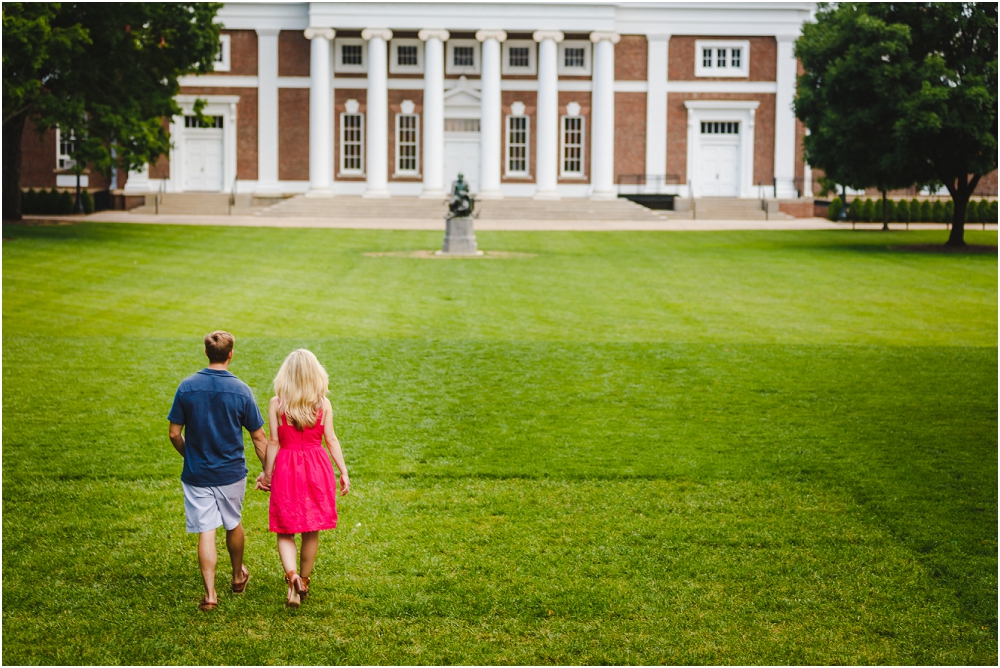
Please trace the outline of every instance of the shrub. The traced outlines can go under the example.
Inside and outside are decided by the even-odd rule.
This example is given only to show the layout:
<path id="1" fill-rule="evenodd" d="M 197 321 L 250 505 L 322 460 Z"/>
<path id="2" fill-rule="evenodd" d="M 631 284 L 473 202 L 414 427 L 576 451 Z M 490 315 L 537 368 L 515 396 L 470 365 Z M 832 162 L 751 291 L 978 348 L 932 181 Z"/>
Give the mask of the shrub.
<path id="1" fill-rule="evenodd" d="M 887 199 L 885 204 L 887 212 L 887 217 L 886 219 L 890 222 L 894 222 L 898 221 L 896 209 L 896 204 L 892 199 Z"/>
<path id="2" fill-rule="evenodd" d="M 59 193 L 58 198 L 57 210 L 55 213 L 62 215 L 72 214 L 74 206 L 74 199 L 72 194 L 66 190 L 61 193 Z"/>
<path id="3" fill-rule="evenodd" d="M 922 219 L 921 206 L 921 202 L 915 198 L 910 201 L 910 222 L 920 222 Z"/>
<path id="4" fill-rule="evenodd" d="M 829 220 L 834 221 L 838 220 L 843 207 L 843 201 L 838 197 L 834 197 L 830 203 L 827 212 L 827 216 Z"/>
<path id="5" fill-rule="evenodd" d="M 53 188 L 47 191 L 44 191 L 44 197 L 42 198 L 40 214 L 49 215 L 58 213 L 60 194 Z"/>
<path id="6" fill-rule="evenodd" d="M 933 220 L 932 215 L 932 211 L 931 204 L 929 200 L 925 200 L 920 203 L 920 222 L 930 222 Z"/>
<path id="7" fill-rule="evenodd" d="M 882 222 L 882 212 L 883 204 L 881 198 L 874 200 L 873 220 L 877 222 Z"/>
<path id="8" fill-rule="evenodd" d="M 895 213 L 896 221 L 905 223 L 910 221 L 909 203 L 904 199 L 895 204 Z"/>
<path id="9" fill-rule="evenodd" d="M 849 205 L 848 216 L 852 222 L 856 222 L 862 220 L 864 202 L 861 199 L 856 197 Z"/>
<path id="10" fill-rule="evenodd" d="M 33 214 L 35 202 L 37 196 L 35 191 L 31 188 L 26 191 L 22 191 L 21 201 L 22 214 Z"/>
<path id="11" fill-rule="evenodd" d="M 81 190 L 81 197 L 84 213 L 89 214 L 93 213 L 95 208 L 94 200 L 89 191 L 85 189 Z"/>
<path id="12" fill-rule="evenodd" d="M 986 222 L 998 222 L 998 202 L 995 200 L 989 204 L 989 218 Z"/>
<path id="13" fill-rule="evenodd" d="M 949 222 L 953 221 L 954 217 L 954 204 L 953 200 L 949 199 L 944 204 L 944 216 L 941 222 Z"/>
<path id="14" fill-rule="evenodd" d="M 874 218 L 875 209 L 873 200 L 869 198 L 864 201 L 862 217 L 867 222 L 872 222 Z"/>
<path id="15" fill-rule="evenodd" d="M 931 222 L 944 222 L 945 218 L 945 210 L 944 205 L 940 200 L 936 200 L 931 207 Z"/>

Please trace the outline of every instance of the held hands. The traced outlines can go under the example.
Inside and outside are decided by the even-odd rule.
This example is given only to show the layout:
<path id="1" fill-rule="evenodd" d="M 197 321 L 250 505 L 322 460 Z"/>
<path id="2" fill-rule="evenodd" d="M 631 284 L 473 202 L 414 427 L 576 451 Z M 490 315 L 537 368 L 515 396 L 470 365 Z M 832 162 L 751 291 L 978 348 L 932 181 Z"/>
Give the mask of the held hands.
<path id="1" fill-rule="evenodd" d="M 256 478 L 255 489 L 258 490 L 268 492 L 270 491 L 270 482 L 271 484 L 270 476 L 265 476 L 267 475 L 263 472 Z"/>

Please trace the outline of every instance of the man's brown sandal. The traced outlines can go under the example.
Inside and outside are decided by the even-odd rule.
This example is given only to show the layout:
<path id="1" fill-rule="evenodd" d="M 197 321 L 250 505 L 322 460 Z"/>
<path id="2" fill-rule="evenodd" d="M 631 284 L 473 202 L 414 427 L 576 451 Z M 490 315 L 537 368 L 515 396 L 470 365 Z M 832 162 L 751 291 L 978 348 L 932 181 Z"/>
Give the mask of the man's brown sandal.
<path id="1" fill-rule="evenodd" d="M 205 612 L 215 610 L 218 606 L 218 602 L 208 602 L 207 597 L 203 597 L 203 598 L 199 604 L 199 609 Z"/>
<path id="2" fill-rule="evenodd" d="M 250 578 L 250 574 L 248 569 L 244 563 L 242 569 L 242 574 L 244 575 L 244 579 L 239 583 L 233 581 L 232 586 L 232 593 L 236 594 L 240 594 L 244 592 L 246 588 Z"/>

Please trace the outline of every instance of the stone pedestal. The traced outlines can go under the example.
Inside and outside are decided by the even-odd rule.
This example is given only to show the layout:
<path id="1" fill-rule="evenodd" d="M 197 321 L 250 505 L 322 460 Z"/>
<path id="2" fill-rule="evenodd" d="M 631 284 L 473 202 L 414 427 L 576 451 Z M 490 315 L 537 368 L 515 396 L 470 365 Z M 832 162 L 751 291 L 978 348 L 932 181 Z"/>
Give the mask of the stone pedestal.
<path id="1" fill-rule="evenodd" d="M 481 254 L 477 247 L 472 217 L 447 218 L 446 231 L 441 251 L 437 252 L 440 255 L 477 255 Z"/>

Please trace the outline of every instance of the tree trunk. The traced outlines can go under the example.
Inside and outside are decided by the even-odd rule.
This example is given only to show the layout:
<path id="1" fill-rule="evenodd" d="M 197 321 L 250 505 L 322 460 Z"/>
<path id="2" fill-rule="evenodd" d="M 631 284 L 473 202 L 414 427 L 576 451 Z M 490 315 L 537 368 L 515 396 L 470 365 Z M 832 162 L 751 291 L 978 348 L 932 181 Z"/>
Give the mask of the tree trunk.
<path id="1" fill-rule="evenodd" d="M 22 157 L 22 140 L 23 132 L 27 118 L 27 113 L 23 113 L 11 119 L 3 126 L 3 197 L 2 214 L 3 220 L 20 221 L 22 217 L 20 180 Z"/>
<path id="2" fill-rule="evenodd" d="M 946 245 L 954 247 L 965 246 L 964 231 L 968 202 L 982 175 L 974 175 L 970 182 L 964 178 L 959 179 L 954 189 L 949 188 L 953 201 L 953 217 L 951 230 Z"/>
<path id="3" fill-rule="evenodd" d="M 888 225 L 887 206 L 886 197 L 887 199 L 887 191 L 883 189 L 881 190 L 882 200 L 882 220 L 883 224 L 882 231 L 888 231 L 889 229 Z"/>

